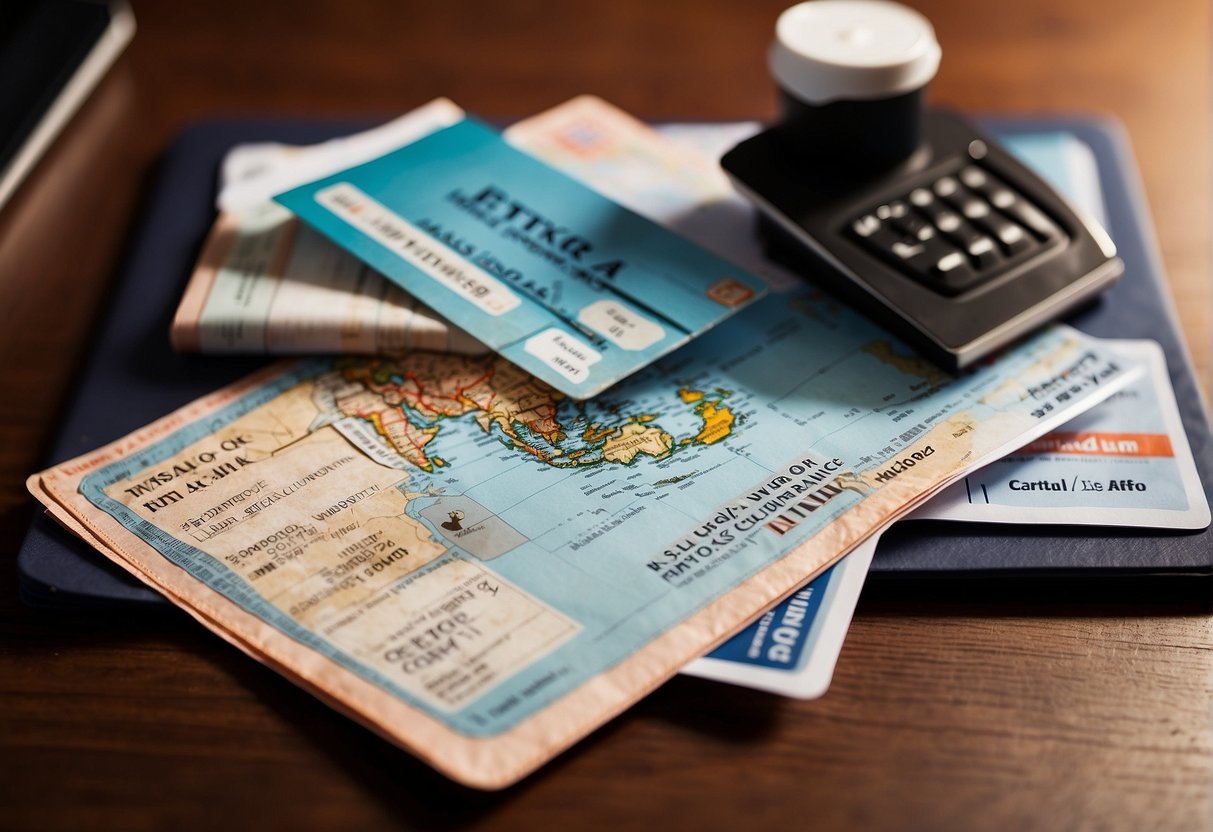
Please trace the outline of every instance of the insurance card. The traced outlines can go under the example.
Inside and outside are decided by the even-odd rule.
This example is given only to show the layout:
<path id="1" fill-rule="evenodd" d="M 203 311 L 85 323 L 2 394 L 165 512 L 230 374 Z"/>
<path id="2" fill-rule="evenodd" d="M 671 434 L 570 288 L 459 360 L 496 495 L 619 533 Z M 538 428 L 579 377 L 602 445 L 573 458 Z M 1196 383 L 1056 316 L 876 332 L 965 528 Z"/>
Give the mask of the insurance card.
<path id="1" fill-rule="evenodd" d="M 604 390 L 719 323 L 766 292 L 763 280 L 605 197 L 506 143 L 496 131 L 469 118 L 395 151 L 276 196 L 276 201 L 518 366 L 574 399 L 584 399 Z"/>
<path id="2" fill-rule="evenodd" d="M 859 545 L 840 561 L 716 649 L 684 667 L 681 673 L 730 683 L 791 697 L 808 699 L 820 697 L 827 691 L 870 565 L 878 543 L 878 536 L 873 536 Z"/>

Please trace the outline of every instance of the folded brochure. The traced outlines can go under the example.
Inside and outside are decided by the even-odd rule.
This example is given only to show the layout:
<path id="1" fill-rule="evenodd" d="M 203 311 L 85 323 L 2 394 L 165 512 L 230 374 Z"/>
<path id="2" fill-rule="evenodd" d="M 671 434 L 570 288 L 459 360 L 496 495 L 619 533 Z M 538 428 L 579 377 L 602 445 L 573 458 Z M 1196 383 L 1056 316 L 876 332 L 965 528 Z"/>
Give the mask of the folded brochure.
<path id="1" fill-rule="evenodd" d="M 277 192 L 382 155 L 463 118 L 463 111 L 445 99 L 437 99 L 381 126 L 351 136 L 305 147 L 266 142 L 234 147 L 223 159 L 217 205 L 220 211 L 185 290 L 170 328 L 175 349 L 186 352 L 297 354 L 335 353 L 396 354 L 411 348 L 482 355 L 489 349 L 362 262 L 298 220 L 270 198 Z"/>
<path id="2" fill-rule="evenodd" d="M 171 341 L 177 351 L 219 354 L 398 354 L 411 348 L 479 355 L 488 352 L 488 348 L 438 315 L 404 290 L 294 218 L 286 209 L 272 201 L 238 212 L 221 212 L 204 246 L 171 325 Z"/>

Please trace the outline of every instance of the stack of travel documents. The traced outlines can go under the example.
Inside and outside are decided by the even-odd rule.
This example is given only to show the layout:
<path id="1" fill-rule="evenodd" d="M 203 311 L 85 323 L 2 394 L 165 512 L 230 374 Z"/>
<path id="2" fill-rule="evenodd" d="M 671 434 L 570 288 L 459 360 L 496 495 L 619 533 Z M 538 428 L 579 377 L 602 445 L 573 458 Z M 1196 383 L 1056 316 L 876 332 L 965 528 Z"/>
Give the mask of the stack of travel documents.
<path id="1" fill-rule="evenodd" d="M 906 514 L 1015 522 L 1114 522 L 1200 529 L 1209 517 L 1156 347 L 1140 342 L 1103 342 L 1061 325 L 1049 328 L 963 376 L 950 376 L 853 311 L 763 257 L 746 209 L 701 146 L 721 139 L 690 132 L 677 144 L 594 98 L 580 98 L 499 134 L 441 100 L 367 136 L 315 148 L 247 147 L 228 158 L 220 215 L 173 325 L 176 345 L 206 351 L 341 353 L 278 363 L 108 445 L 30 478 L 30 488 L 57 520 L 236 646 L 457 780 L 481 788 L 502 788 L 533 770 L 682 670 L 803 697 L 824 692 L 878 536 Z"/>

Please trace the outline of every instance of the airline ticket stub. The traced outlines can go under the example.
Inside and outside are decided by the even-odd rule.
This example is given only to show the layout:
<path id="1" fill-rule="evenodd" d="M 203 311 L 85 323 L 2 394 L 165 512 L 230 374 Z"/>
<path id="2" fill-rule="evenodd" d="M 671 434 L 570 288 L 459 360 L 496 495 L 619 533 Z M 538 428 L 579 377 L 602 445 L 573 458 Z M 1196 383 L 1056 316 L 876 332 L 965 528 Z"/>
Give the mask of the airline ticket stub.
<path id="1" fill-rule="evenodd" d="M 1145 362 L 1149 371 L 1098 407 L 1005 458 L 967 476 L 910 515 L 910 519 L 941 519 L 967 521 L 1188 529 L 1203 529 L 1210 524 L 1210 510 L 1182 424 L 1161 348 L 1153 341 L 1108 341 L 1109 346 L 1137 362 Z"/>
<path id="2" fill-rule="evenodd" d="M 515 364 L 574 399 L 585 399 L 607 388 L 717 324 L 766 292 L 764 281 L 603 196 L 506 143 L 496 131 L 467 118 L 386 155 L 274 197 L 302 219 Z"/>

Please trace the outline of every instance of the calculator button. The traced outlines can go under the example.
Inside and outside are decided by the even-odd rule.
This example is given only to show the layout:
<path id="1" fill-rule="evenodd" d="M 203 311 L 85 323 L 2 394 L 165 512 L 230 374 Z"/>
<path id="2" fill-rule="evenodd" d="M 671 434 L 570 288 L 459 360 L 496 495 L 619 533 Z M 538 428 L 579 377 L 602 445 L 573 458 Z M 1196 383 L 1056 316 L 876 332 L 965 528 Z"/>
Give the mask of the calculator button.
<path id="1" fill-rule="evenodd" d="M 949 233 L 956 230 L 963 222 L 962 217 L 950 208 L 947 204 L 937 200 L 933 200 L 929 204 L 921 208 L 921 213 L 935 228 L 944 233 Z"/>
<path id="2" fill-rule="evenodd" d="M 936 262 L 936 270 L 941 273 L 955 272 L 962 268 L 967 262 L 962 253 L 957 250 L 946 255 Z"/>
<path id="3" fill-rule="evenodd" d="M 968 187 L 974 189 L 980 189 L 986 186 L 989 180 L 986 174 L 978 166 L 970 165 L 961 170 L 959 177 L 961 182 Z"/>
<path id="4" fill-rule="evenodd" d="M 897 257 L 903 260 L 909 260 L 925 252 L 925 246 L 919 242 L 918 243 L 902 240 L 900 240 L 892 244 L 891 250 Z"/>
<path id="5" fill-rule="evenodd" d="M 936 212 L 933 218 L 936 226 L 941 231 L 947 234 L 951 234 L 957 231 L 963 225 L 963 221 L 959 215 L 949 210 L 944 209 Z"/>
<path id="6" fill-rule="evenodd" d="M 870 215 L 866 215 L 854 221 L 851 227 L 853 232 L 858 236 L 862 238 L 867 238 L 871 236 L 881 229 L 882 225 L 880 221 L 876 216 Z"/>
<path id="7" fill-rule="evenodd" d="M 976 263 L 979 269 L 986 270 L 998 265 L 1003 259 L 995 242 L 991 237 L 983 235 L 971 240 L 965 250 Z"/>
<path id="8" fill-rule="evenodd" d="M 937 260 L 931 271 L 930 276 L 939 287 L 954 293 L 961 291 L 978 281 L 980 277 L 973 269 L 964 254 L 958 251 L 954 251 Z"/>
<path id="9" fill-rule="evenodd" d="M 953 177 L 945 176 L 936 181 L 934 185 L 934 191 L 936 195 L 942 198 L 946 198 L 952 196 L 959 188 L 959 184 Z"/>
<path id="10" fill-rule="evenodd" d="M 929 240 L 936 235 L 936 228 L 914 212 L 894 221 L 895 226 L 904 233 L 921 241 Z"/>
<path id="11" fill-rule="evenodd" d="M 1016 256 L 1037 247 L 1035 241 L 1021 226 L 999 214 L 992 214 L 982 220 L 980 224 L 998 240 L 1007 256 Z"/>
<path id="12" fill-rule="evenodd" d="M 1018 200 L 1015 194 L 1008 189 L 1004 188 L 998 188 L 989 193 L 989 200 L 993 205 L 1001 210 L 1006 210 Z"/>
<path id="13" fill-rule="evenodd" d="M 1058 229 L 1047 216 L 1023 199 L 1016 199 L 1002 209 L 1010 217 L 1029 229 L 1038 237 L 1043 240 L 1048 240 L 1060 235 Z"/>
<path id="14" fill-rule="evenodd" d="M 938 228 L 952 241 L 961 248 L 967 248 L 970 243 L 979 237 L 984 236 L 983 233 L 965 221 L 958 215 L 952 212 L 942 212 L 936 223 Z"/>
<path id="15" fill-rule="evenodd" d="M 989 204 L 985 201 L 975 196 L 969 195 L 964 198 L 960 201 L 958 206 L 965 217 L 971 220 L 975 220 L 980 219 L 989 215 L 991 210 Z"/>

